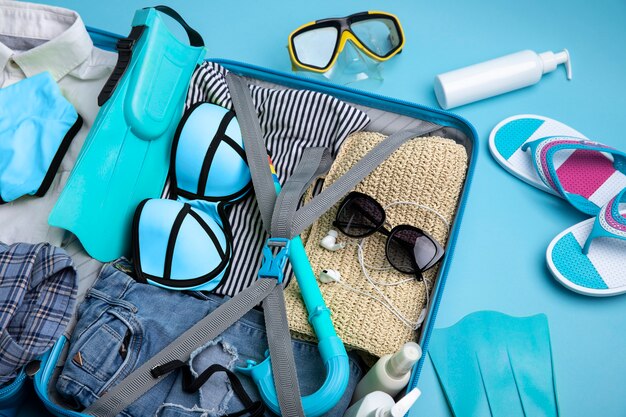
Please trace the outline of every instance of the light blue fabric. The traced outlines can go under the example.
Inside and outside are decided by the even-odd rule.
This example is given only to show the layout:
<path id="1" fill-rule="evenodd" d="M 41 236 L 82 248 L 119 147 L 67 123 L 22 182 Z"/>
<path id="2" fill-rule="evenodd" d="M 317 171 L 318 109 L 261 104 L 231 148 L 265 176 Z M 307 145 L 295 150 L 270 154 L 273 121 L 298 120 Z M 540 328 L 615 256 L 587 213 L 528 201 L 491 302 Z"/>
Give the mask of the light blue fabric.
<path id="1" fill-rule="evenodd" d="M 221 140 L 219 129 L 228 113 L 232 113 L 226 108 L 211 104 L 204 103 L 187 111 L 187 115 L 181 123 L 180 133 L 175 146 L 175 171 L 177 188 L 190 193 L 198 193 L 203 197 L 212 198 L 225 197 L 246 187 L 251 179 L 249 169 L 243 158 L 228 143 Z M 243 142 L 237 120 L 234 116 L 225 126 L 224 134 L 234 141 L 243 150 Z M 198 191 L 199 180 L 202 174 L 203 165 L 209 162 L 208 170 L 208 178 L 205 190 Z M 216 144 L 218 149 L 212 149 Z"/>
<path id="2" fill-rule="evenodd" d="M 225 234 L 222 230 L 222 226 L 218 216 L 213 217 L 199 210 L 192 208 L 209 228 L 215 232 L 215 239 L 217 239 L 219 246 L 215 243 L 194 217 L 187 216 L 183 222 L 179 230 L 173 255 L 172 275 L 172 279 L 186 279 L 204 275 L 212 271 L 217 268 L 219 263 L 227 256 L 227 238 Z M 223 275 L 224 270 L 220 275 L 214 279 L 220 281 Z M 218 246 L 221 250 L 222 254 L 218 253 Z"/>
<path id="3" fill-rule="evenodd" d="M 239 154 L 230 146 L 227 143 L 223 142 L 218 145 L 217 154 L 219 156 L 213 159 L 209 170 L 207 183 L 204 192 L 205 196 L 226 196 L 230 194 L 235 190 L 239 190 L 245 187 L 251 180 L 249 168 Z"/>
<path id="4" fill-rule="evenodd" d="M 547 318 L 544 314 L 527 317 L 514 317 L 493 311 L 479 311 L 465 317 L 452 327 L 433 330 L 429 351 L 434 367 L 451 409 L 457 417 L 484 416 L 506 417 L 523 416 L 559 416 L 553 369 L 551 346 Z"/>
<path id="5" fill-rule="evenodd" d="M 61 161 L 51 167 L 53 161 L 58 152 L 64 153 L 62 145 L 66 136 L 68 141 L 73 137 L 67 134 L 77 122 L 78 115 L 74 108 L 63 96 L 59 88 L 47 71 L 0 89 L 0 198 L 6 203 L 26 195 L 36 195 L 49 170 L 56 170 Z"/>
<path id="6" fill-rule="evenodd" d="M 180 210 L 180 203 L 172 200 L 161 200 L 156 199 L 146 201 L 143 207 L 142 216 L 138 218 L 138 228 L 136 232 L 136 238 L 141 237 L 141 246 L 137 247 L 141 258 L 142 270 L 146 273 L 152 275 L 157 275 L 162 274 L 166 255 L 167 241 L 171 231 L 171 226 L 174 222 Z M 138 246 L 138 242 L 134 242 L 134 246 Z M 155 219 L 159 219 L 158 223 Z"/>
<path id="7" fill-rule="evenodd" d="M 58 392 L 84 406 L 91 404 L 102 392 L 118 383 L 131 372 L 157 353 L 190 327 L 220 306 L 225 299 L 214 295 L 208 296 L 163 290 L 150 285 L 141 284 L 111 265 L 107 265 L 79 308 L 78 321 L 72 335 L 68 357 L 57 384 Z M 211 417 L 240 410 L 243 406 L 234 395 L 223 374 L 215 375 L 204 384 L 199 392 L 191 394 L 182 391 L 182 373 L 175 372 L 163 378 L 161 382 L 123 412 L 121 416 L 196 416 Z M 238 365 L 243 366 L 248 359 L 260 361 L 264 359 L 267 348 L 263 312 L 252 310 L 217 338 L 196 351 L 191 358 L 193 372 L 199 374 L 210 365 L 218 363 L 232 370 Z M 314 391 L 324 382 L 325 371 L 314 344 L 302 341 L 291 341 L 302 391 L 305 395 Z M 355 387 L 363 372 L 357 355 L 350 355 L 350 383 L 339 404 L 327 416 L 342 416 L 348 406 Z M 255 385 L 248 377 L 238 374 L 245 390 L 255 402 L 260 398 Z M 80 360 L 76 357 L 80 351 Z"/>

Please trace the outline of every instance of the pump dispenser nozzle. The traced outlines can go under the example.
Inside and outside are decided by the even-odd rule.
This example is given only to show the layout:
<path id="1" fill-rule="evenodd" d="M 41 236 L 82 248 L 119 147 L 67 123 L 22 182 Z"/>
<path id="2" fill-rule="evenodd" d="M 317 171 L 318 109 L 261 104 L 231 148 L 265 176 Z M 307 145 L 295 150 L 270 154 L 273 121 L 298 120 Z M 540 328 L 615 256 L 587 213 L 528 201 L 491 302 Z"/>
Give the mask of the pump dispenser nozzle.
<path id="1" fill-rule="evenodd" d="M 361 399 L 348 409 L 343 417 L 402 417 L 406 415 L 422 393 L 417 387 L 410 391 L 399 401 L 396 404 L 393 397 L 386 393 L 381 391 L 375 391 L 370 393 Z"/>
<path id="2" fill-rule="evenodd" d="M 406 415 L 419 397 L 421 396 L 421 391 L 417 388 L 415 388 L 409 392 L 399 401 L 388 410 L 384 415 L 384 417 L 402 417 Z"/>
<path id="3" fill-rule="evenodd" d="M 572 79 L 571 61 L 569 53 L 567 49 L 564 49 L 563 51 L 556 53 L 549 51 L 539 54 L 541 60 L 543 65 L 543 74 L 554 71 L 559 64 L 565 64 L 567 79 L 570 80 Z"/>

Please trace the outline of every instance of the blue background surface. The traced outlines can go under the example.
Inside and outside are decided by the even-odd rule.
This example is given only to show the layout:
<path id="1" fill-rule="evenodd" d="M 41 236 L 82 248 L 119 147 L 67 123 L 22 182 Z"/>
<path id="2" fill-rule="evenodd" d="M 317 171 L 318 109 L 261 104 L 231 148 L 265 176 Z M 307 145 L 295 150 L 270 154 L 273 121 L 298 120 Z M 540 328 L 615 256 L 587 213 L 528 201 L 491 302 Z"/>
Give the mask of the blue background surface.
<path id="1" fill-rule="evenodd" d="M 554 197 L 537 190 L 510 176 L 493 161 L 486 146 L 489 132 L 502 118 L 521 113 L 534 113 L 554 118 L 575 128 L 591 138 L 625 150 L 626 136 L 622 126 L 626 116 L 626 1 L 620 0 L 593 2 L 586 0 L 528 0 L 521 2 L 498 0 L 465 1 L 440 0 L 432 2 L 410 0 L 382 1 L 353 0 L 277 1 L 232 0 L 224 1 L 163 1 L 176 9 L 204 36 L 211 57 L 228 58 L 289 72 L 291 67 L 286 47 L 287 35 L 297 26 L 316 19 L 367 10 L 384 10 L 399 15 L 407 40 L 404 52 L 384 65 L 384 83 L 375 91 L 389 96 L 437 107 L 431 83 L 435 74 L 524 49 L 539 51 L 569 49 L 572 57 L 574 80 L 567 82 L 562 66 L 533 87 L 454 110 L 474 124 L 480 136 L 478 163 L 455 254 L 435 327 L 450 326 L 472 311 L 491 309 L 514 315 L 547 314 L 550 324 L 560 406 L 563 416 L 626 416 L 626 296 L 597 300 L 570 292 L 553 280 L 545 265 L 545 250 L 554 235 L 586 218 Z M 87 25 L 127 35 L 134 10 L 152 3 L 138 0 L 112 1 L 51 0 L 47 2 L 79 11 Z M 419 385 L 423 393 L 412 416 L 443 416 L 450 415 L 431 367 L 427 362 Z"/>

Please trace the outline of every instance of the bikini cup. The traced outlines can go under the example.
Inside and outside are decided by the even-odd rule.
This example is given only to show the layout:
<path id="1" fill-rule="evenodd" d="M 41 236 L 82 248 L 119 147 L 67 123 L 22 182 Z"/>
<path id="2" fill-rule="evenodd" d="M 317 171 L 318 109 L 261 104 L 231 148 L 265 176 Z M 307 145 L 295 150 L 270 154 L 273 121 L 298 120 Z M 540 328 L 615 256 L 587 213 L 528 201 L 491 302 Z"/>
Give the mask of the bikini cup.
<path id="1" fill-rule="evenodd" d="M 135 212 L 133 228 L 133 259 L 138 280 L 171 289 L 208 291 L 216 289 L 229 269 L 232 253 L 232 239 L 231 230 L 226 217 L 228 206 L 244 197 L 252 188 L 250 173 L 246 160 L 239 126 L 234 112 L 210 103 L 198 103 L 186 111 L 177 129 L 172 147 L 170 170 L 170 199 L 149 199 L 142 202 Z"/>

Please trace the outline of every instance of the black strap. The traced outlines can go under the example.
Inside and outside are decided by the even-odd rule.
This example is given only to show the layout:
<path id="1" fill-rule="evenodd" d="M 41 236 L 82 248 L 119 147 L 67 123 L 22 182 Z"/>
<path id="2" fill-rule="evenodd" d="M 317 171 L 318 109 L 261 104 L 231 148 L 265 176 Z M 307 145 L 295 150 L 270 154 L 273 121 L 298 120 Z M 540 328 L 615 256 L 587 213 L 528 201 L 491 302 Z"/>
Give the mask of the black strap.
<path id="1" fill-rule="evenodd" d="M 177 215 L 172 225 L 168 239 L 166 248 L 166 252 L 164 261 L 163 278 L 165 280 L 170 280 L 175 247 L 178 235 L 180 231 L 183 222 L 188 214 L 192 211 L 191 207 L 188 203 L 184 203 L 182 208 Z"/>
<path id="2" fill-rule="evenodd" d="M 119 81 L 126 71 L 130 63 L 132 56 L 132 50 L 136 42 L 141 36 L 146 27 L 142 25 L 133 27 L 128 37 L 127 38 L 119 39 L 116 46 L 118 53 L 118 59 L 116 65 L 100 93 L 98 97 L 98 106 L 103 106 L 112 95 Z"/>
<path id="3" fill-rule="evenodd" d="M 197 31 L 190 27 L 178 12 L 167 6 L 164 5 L 154 6 L 154 9 L 162 13 L 166 14 L 178 22 L 185 30 L 188 36 L 189 40 L 191 46 L 197 47 L 201 47 L 205 45 L 202 37 Z"/>
<path id="4" fill-rule="evenodd" d="M 182 381 L 183 389 L 186 393 L 193 393 L 198 391 L 215 373 L 224 372 L 227 376 L 234 393 L 235 393 L 245 408 L 237 412 L 224 415 L 227 417 L 239 417 L 247 414 L 251 417 L 262 416 L 265 410 L 264 404 L 260 401 L 253 401 L 249 396 L 243 387 L 242 383 L 234 373 L 220 364 L 213 364 L 206 369 L 196 378 L 192 373 L 189 365 L 185 362 L 179 360 L 175 360 L 156 367 L 151 370 L 151 373 L 154 378 L 158 378 L 182 367 L 183 377 Z"/>

